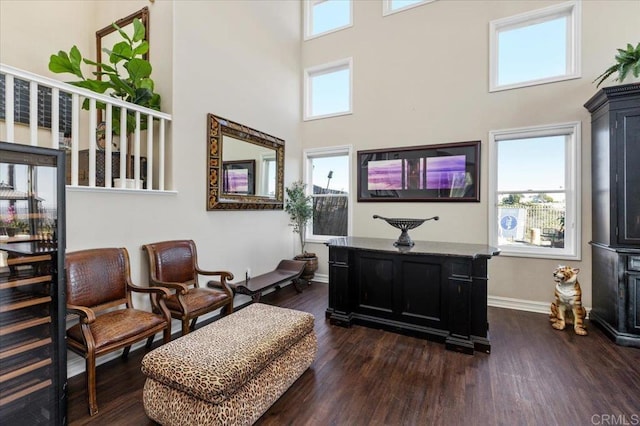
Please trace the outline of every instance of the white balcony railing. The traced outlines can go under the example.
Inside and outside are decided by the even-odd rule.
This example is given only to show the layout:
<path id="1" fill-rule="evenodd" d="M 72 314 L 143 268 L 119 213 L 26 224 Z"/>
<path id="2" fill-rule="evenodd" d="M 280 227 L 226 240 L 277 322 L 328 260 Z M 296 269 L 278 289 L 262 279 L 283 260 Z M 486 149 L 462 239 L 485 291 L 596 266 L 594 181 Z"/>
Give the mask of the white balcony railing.
<path id="1" fill-rule="evenodd" d="M 137 189 L 142 190 L 165 190 L 165 141 L 167 124 L 172 120 L 170 115 L 133 104 L 6 65 L 0 63 L 0 75 L 4 76 L 4 91 L 0 95 L 0 105 L 4 104 L 4 118 L 0 117 L 0 140 L 64 150 L 68 151 L 67 160 L 67 185 L 74 187 Z M 113 108 L 120 108 L 120 135 L 127 135 L 127 114 L 135 116 L 135 131 L 127 137 L 117 137 L 112 126 Z M 59 102 L 60 94 L 66 94 L 71 98 L 70 107 L 67 112 L 69 128 L 62 132 L 60 128 L 61 108 Z M 100 110 L 104 132 L 104 143 L 97 134 L 99 110 L 96 103 L 106 104 L 104 111 Z M 14 87 L 17 78 L 24 87 L 28 86 L 28 102 L 25 94 L 16 97 Z M 21 118 L 17 123 L 14 112 L 17 108 L 18 112 L 28 110 L 28 119 Z M 50 100 L 42 95 L 44 89 L 50 92 Z M 146 120 L 146 130 L 141 132 L 142 120 Z M 43 111 L 46 111 L 46 124 L 43 126 Z M 88 104 L 88 110 L 82 109 L 83 103 Z M 119 139 L 119 144 L 114 148 L 114 142 Z M 128 179 L 113 179 L 124 176 Z M 97 163 L 98 155 L 102 160 Z M 146 142 L 140 140 L 146 136 Z M 114 163 L 118 167 L 113 170 Z"/>

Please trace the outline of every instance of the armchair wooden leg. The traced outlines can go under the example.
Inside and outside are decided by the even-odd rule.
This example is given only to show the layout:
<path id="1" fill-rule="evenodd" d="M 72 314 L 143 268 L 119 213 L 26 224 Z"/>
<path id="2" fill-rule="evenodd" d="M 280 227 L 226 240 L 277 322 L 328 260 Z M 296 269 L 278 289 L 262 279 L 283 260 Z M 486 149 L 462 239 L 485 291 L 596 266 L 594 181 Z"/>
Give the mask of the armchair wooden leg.
<path id="1" fill-rule="evenodd" d="M 196 317 L 192 319 L 190 327 L 190 331 L 191 331 L 195 330 L 197 319 L 197 317 Z"/>
<path id="2" fill-rule="evenodd" d="M 182 334 L 183 336 L 188 334 L 190 330 L 189 329 L 189 323 L 188 319 L 183 319 L 182 322 Z"/>
<path id="3" fill-rule="evenodd" d="M 131 346 L 126 346 L 123 350 L 122 357 L 121 355 L 122 360 L 126 360 L 128 357 L 128 356 Z"/>
<path id="4" fill-rule="evenodd" d="M 150 349 L 152 346 L 154 339 L 155 335 L 152 335 L 148 337 L 145 347 L 147 348 L 145 349 Z"/>
<path id="5" fill-rule="evenodd" d="M 168 327 L 164 329 L 163 334 L 163 343 L 165 344 L 170 342 L 171 340 L 171 323 L 169 323 Z"/>
<path id="6" fill-rule="evenodd" d="M 233 309 L 234 307 L 233 302 L 233 298 L 229 303 L 222 308 L 221 312 L 222 316 L 225 316 L 230 314 L 233 313 Z"/>
<path id="7" fill-rule="evenodd" d="M 89 411 L 91 417 L 98 413 L 98 409 L 96 391 L 96 375 L 95 356 L 92 354 L 87 354 L 86 363 L 86 367 L 87 387 L 88 395 Z"/>

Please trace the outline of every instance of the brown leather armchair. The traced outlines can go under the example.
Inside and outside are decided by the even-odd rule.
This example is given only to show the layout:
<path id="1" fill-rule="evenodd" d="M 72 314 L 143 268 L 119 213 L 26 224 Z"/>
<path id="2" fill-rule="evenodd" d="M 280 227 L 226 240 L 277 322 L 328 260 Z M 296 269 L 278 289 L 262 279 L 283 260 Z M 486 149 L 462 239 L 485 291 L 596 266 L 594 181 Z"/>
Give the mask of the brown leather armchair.
<path id="1" fill-rule="evenodd" d="M 162 331 L 165 344 L 171 340 L 171 318 L 164 300 L 170 293 L 165 289 L 154 287 L 138 287 L 131 282 L 129 257 L 126 248 L 100 248 L 67 253 L 65 258 L 67 303 L 67 313 L 79 315 L 79 323 L 67 329 L 67 345 L 69 349 L 85 358 L 89 407 L 90 415 L 95 415 L 98 411 L 96 392 L 96 377 L 95 360 L 99 356 L 124 348 L 122 357 L 126 358 L 133 343 L 146 339 L 148 348 L 155 334 Z M 132 292 L 137 292 L 153 294 L 152 302 L 155 313 L 134 309 L 132 302 Z"/>
<path id="2" fill-rule="evenodd" d="M 200 269 L 197 262 L 197 255 L 195 243 L 191 240 L 174 240 L 145 244 L 142 249 L 147 252 L 149 260 L 149 279 L 150 285 L 166 287 L 175 292 L 166 299 L 166 304 L 173 318 L 179 319 L 182 323 L 182 336 L 195 329 L 197 317 L 219 308 L 223 308 L 222 313 L 227 315 L 233 311 L 233 293 L 226 280 L 233 280 L 233 273 L 226 271 L 208 271 Z M 200 287 L 198 280 L 198 275 L 219 276 L 219 281 L 210 281 L 206 287 Z"/>

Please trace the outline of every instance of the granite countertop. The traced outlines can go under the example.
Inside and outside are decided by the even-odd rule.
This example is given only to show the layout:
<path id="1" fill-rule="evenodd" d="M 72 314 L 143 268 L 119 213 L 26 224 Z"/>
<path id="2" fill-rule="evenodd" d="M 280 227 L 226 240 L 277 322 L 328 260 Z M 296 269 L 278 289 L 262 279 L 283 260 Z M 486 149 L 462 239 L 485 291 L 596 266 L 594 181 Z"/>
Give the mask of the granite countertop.
<path id="1" fill-rule="evenodd" d="M 500 253 L 499 249 L 487 245 L 479 244 L 457 243 L 446 242 L 414 241 L 415 246 L 394 246 L 395 240 L 391 239 L 360 237 L 342 237 L 332 239 L 326 242 L 326 245 L 330 247 L 344 247 L 390 253 L 421 255 L 432 255 L 466 257 L 477 258 L 484 257 L 489 258 Z"/>

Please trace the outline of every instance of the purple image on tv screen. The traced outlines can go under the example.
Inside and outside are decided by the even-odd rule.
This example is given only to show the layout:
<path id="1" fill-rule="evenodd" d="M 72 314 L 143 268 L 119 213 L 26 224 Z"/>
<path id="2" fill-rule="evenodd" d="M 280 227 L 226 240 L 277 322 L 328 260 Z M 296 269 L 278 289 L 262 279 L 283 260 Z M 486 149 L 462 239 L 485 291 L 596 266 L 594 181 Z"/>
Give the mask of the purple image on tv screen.
<path id="1" fill-rule="evenodd" d="M 368 163 L 367 190 L 402 190 L 402 159 L 397 160 L 389 160 L 371 161 Z"/>
<path id="2" fill-rule="evenodd" d="M 465 155 L 455 155 L 453 156 L 430 157 L 426 158 L 426 175 L 427 179 L 426 186 L 427 189 L 447 189 L 464 187 L 465 181 L 459 177 L 465 177 L 465 165 L 466 159 Z"/>
<path id="3" fill-rule="evenodd" d="M 227 187 L 227 192 L 232 193 L 247 193 L 249 188 L 249 178 L 247 169 L 229 169 L 225 171 L 226 176 L 225 176 Z"/>

